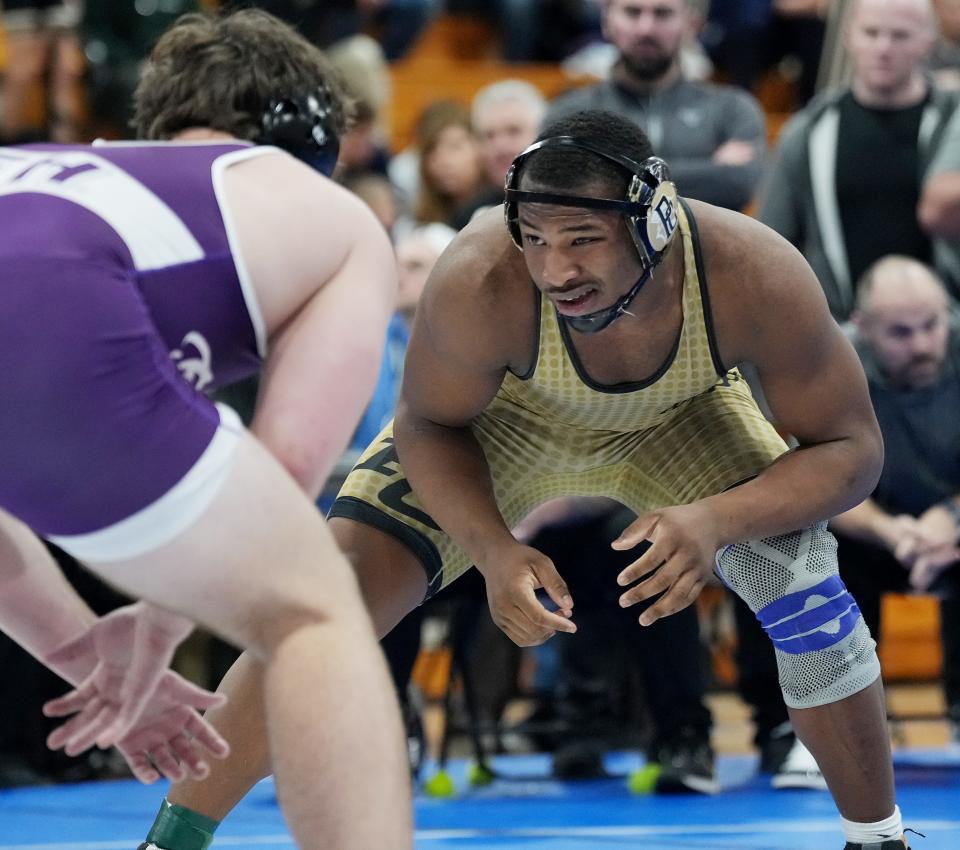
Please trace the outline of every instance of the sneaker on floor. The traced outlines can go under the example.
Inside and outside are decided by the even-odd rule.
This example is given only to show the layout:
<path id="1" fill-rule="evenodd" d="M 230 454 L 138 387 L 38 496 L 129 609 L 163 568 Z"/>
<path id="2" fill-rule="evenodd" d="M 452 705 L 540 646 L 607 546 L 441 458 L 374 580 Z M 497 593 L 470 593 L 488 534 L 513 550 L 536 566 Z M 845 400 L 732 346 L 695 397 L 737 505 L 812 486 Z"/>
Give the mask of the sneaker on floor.
<path id="1" fill-rule="evenodd" d="M 714 754 L 708 742 L 697 735 L 683 735 L 661 745 L 656 751 L 652 759 L 659 767 L 659 772 L 654 789 L 656 793 L 694 793 L 713 794 L 718 793 L 720 789 L 714 766 Z"/>
<path id="2" fill-rule="evenodd" d="M 799 739 L 795 738 L 793 746 L 780 768 L 773 776 L 771 780 L 772 787 L 776 789 L 803 788 L 817 790 L 827 790 L 827 784 L 814 757 Z"/>
<path id="3" fill-rule="evenodd" d="M 606 778 L 608 775 L 604 767 L 603 758 L 606 749 L 602 741 L 591 739 L 584 739 L 571 741 L 557 748 L 552 759 L 552 771 L 555 778 L 567 780 Z"/>
<path id="4" fill-rule="evenodd" d="M 796 739 L 791 722 L 787 721 L 778 725 L 757 739 L 757 743 L 760 753 L 759 772 L 765 774 L 777 774 L 788 756 Z"/>

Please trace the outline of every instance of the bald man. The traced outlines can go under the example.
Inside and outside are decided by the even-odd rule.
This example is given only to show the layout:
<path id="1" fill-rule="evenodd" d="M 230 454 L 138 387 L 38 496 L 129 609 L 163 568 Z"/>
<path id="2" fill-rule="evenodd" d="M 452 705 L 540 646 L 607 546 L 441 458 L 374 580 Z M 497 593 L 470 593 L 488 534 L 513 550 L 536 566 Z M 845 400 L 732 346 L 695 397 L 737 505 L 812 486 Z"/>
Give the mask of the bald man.
<path id="1" fill-rule="evenodd" d="M 956 108 L 958 92 L 940 90 L 924 73 L 924 64 L 935 41 L 936 19 L 930 0 L 853 0 L 844 36 L 854 72 L 849 86 L 822 95 L 791 119 L 780 137 L 776 160 L 759 203 L 758 217 L 798 247 L 818 275 L 835 318 L 842 322 L 850 317 L 856 298 L 856 284 L 870 265 L 888 253 L 902 254 L 934 265 L 953 294 L 960 292 L 960 245 L 929 234 L 918 221 L 917 210 L 921 185 L 944 139 L 944 130 Z"/>
<path id="2" fill-rule="evenodd" d="M 907 257 L 889 256 L 871 266 L 860 285 L 854 318 L 855 344 L 866 372 L 871 396 L 885 442 L 885 459 L 881 479 L 870 498 L 830 523 L 839 541 L 840 570 L 874 635 L 880 633 L 880 597 L 883 592 L 929 591 L 940 596 L 945 688 L 953 741 L 960 743 L 960 550 L 957 545 L 960 534 L 960 418 L 960 328 L 951 318 L 944 285 L 930 268 Z"/>

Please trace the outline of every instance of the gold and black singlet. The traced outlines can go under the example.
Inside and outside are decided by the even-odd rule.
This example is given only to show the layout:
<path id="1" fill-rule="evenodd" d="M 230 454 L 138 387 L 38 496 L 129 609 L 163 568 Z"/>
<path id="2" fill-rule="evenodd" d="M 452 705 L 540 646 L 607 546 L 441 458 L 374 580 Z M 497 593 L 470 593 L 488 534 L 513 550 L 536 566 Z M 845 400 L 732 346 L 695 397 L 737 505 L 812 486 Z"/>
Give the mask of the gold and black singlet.
<path id="1" fill-rule="evenodd" d="M 638 513 L 655 508 L 686 503 L 714 494 L 755 476 L 788 448 L 757 406 L 746 382 L 738 371 L 723 368 L 714 341 L 707 285 L 700 258 L 696 224 L 685 204 L 679 215 L 684 254 L 683 321 L 675 346 L 661 367 L 644 381 L 607 386 L 595 384 L 581 366 L 565 326 L 548 299 L 539 299 L 538 351 L 528 375 L 506 374 L 493 401 L 470 426 L 488 461 L 498 507 L 508 526 L 513 527 L 538 504 L 563 496 L 603 496 L 617 500 Z M 418 556 L 428 574 L 430 596 L 472 566 L 466 554 L 433 522 L 411 490 L 397 459 L 391 423 L 365 450 L 340 491 L 330 515 L 355 519 L 396 536 Z"/>

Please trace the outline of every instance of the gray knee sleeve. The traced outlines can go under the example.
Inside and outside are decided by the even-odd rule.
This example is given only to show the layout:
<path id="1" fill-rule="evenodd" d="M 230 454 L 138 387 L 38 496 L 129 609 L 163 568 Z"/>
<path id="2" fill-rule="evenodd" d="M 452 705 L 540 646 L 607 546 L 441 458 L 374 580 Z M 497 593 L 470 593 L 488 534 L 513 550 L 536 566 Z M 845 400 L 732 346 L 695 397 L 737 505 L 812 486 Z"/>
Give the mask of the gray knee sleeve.
<path id="1" fill-rule="evenodd" d="M 779 672 L 780 685 L 787 705 L 794 708 L 806 708 L 832 703 L 861 690 L 875 681 L 881 672 L 873 641 L 855 602 L 839 577 L 836 555 L 836 542 L 824 523 L 804 530 L 776 537 L 730 545 L 717 552 L 717 570 L 722 580 L 749 605 L 774 644 Z"/>

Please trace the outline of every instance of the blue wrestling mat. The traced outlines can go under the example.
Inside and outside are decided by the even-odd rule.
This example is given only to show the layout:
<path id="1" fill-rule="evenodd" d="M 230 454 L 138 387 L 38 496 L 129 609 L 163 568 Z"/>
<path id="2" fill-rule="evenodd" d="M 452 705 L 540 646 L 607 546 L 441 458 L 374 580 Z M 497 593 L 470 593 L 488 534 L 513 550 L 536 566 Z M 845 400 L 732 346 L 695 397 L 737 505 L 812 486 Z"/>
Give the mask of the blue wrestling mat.
<path id="1" fill-rule="evenodd" d="M 766 778 L 755 775 L 755 757 L 720 757 L 718 765 L 723 790 L 716 796 L 635 796 L 628 791 L 624 779 L 559 782 L 549 778 L 549 760 L 543 756 L 505 756 L 491 762 L 501 777 L 485 788 L 469 788 L 465 762 L 450 765 L 458 796 L 450 799 L 431 799 L 418 792 L 416 803 L 416 850 L 604 850 L 841 850 L 843 844 L 836 811 L 826 791 L 771 791 Z M 0 850 L 135 850 L 151 823 L 165 786 L 144 787 L 132 780 L 0 791 Z M 914 837 L 913 850 L 957 850 L 960 846 L 960 754 L 939 750 L 901 750 L 896 753 L 898 800 L 908 826 L 926 834 L 926 840 Z M 258 848 L 262 850 L 290 850 L 293 846 L 275 801 L 271 780 L 258 785 L 219 830 L 213 848 Z M 641 765 L 638 756 L 613 754 L 606 762 L 609 771 L 624 774 Z"/>

